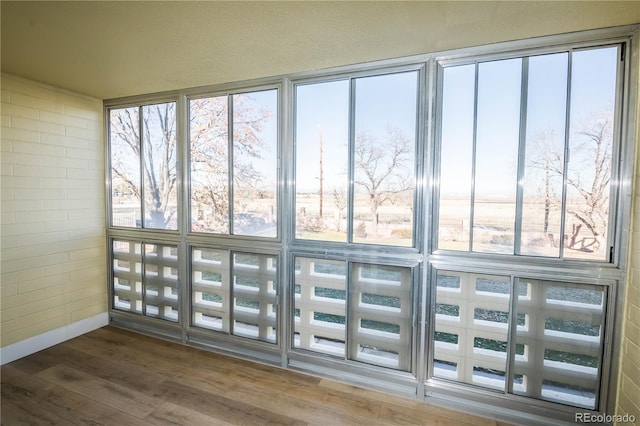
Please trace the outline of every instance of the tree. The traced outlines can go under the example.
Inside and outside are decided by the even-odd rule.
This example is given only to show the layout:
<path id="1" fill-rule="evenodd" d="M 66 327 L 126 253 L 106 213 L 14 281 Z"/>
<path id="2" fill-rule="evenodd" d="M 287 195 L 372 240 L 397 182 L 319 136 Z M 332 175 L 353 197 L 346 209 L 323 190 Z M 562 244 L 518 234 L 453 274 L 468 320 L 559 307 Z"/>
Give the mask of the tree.
<path id="1" fill-rule="evenodd" d="M 144 161 L 142 173 L 144 178 L 145 213 L 150 217 L 145 224 L 150 227 L 165 229 L 171 227 L 170 222 L 175 219 L 176 209 L 176 184 L 177 178 L 176 155 L 176 116 L 174 102 L 143 107 L 142 121 L 143 125 L 142 142 L 139 135 L 139 110 L 135 108 L 127 108 L 113 111 L 111 116 L 112 154 L 112 172 L 114 177 L 124 183 L 138 201 L 141 199 L 140 175 L 139 173 L 141 149 L 144 146 Z"/>
<path id="2" fill-rule="evenodd" d="M 140 159 L 142 144 L 144 158 L 142 172 L 144 179 L 146 226 L 157 228 L 170 228 L 177 211 L 176 185 L 177 181 L 176 114 L 175 103 L 143 106 L 143 136 L 141 144 L 139 135 L 139 113 L 137 108 L 128 108 L 111 111 L 112 171 L 115 180 L 123 181 L 137 200 L 142 199 L 139 181 Z M 203 217 L 201 225 L 206 231 L 226 232 L 228 228 L 229 197 L 228 124 L 229 119 L 227 96 L 192 100 L 190 104 L 190 136 L 191 198 L 198 208 L 191 212 L 194 218 Z M 233 149 L 237 159 L 234 163 L 234 174 L 235 184 L 243 188 L 259 188 L 261 176 L 245 158 L 259 158 L 263 145 L 259 135 L 263 121 L 269 116 L 268 112 L 252 108 L 249 94 L 234 95 Z"/>
<path id="3" fill-rule="evenodd" d="M 397 128 L 388 125 L 384 140 L 382 144 L 373 136 L 364 132 L 358 135 L 355 142 L 355 178 L 354 182 L 358 187 L 362 188 L 368 197 L 373 224 L 372 233 L 376 237 L 378 230 L 379 219 L 378 215 L 380 207 L 388 203 L 395 203 L 400 196 L 413 188 L 413 156 L 414 148 L 411 140 Z"/>
<path id="4" fill-rule="evenodd" d="M 570 139 L 568 168 L 565 172 L 563 143 L 558 143 L 555 135 L 549 131 L 538 133 L 534 139 L 534 153 L 529 164 L 545 172 L 545 224 L 548 224 L 548 212 L 553 203 L 549 191 L 548 183 L 551 175 L 566 177 L 567 189 L 567 198 L 566 213 L 579 223 L 573 227 L 567 246 L 573 247 L 577 235 L 583 226 L 588 229 L 597 245 L 600 238 L 607 232 L 609 205 L 609 195 L 612 161 L 612 149 L 613 139 L 612 135 L 613 115 L 610 110 L 599 114 L 590 116 Z"/>

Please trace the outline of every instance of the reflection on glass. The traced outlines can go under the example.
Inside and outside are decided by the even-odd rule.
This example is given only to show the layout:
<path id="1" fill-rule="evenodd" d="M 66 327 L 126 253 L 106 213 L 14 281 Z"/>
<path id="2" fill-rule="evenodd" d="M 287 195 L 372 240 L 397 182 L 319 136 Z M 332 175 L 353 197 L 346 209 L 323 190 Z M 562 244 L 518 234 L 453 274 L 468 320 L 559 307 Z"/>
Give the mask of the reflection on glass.
<path id="1" fill-rule="evenodd" d="M 327 260 L 298 257 L 296 259 L 294 320 L 295 324 L 293 342 L 294 347 L 336 356 L 344 358 L 346 334 L 345 326 L 346 310 L 346 263 L 342 261 Z"/>
<path id="2" fill-rule="evenodd" d="M 112 226 L 141 227 L 141 212 L 140 155 L 139 117 L 138 108 L 131 108 L 115 109 L 110 111 L 110 145 L 111 167 L 111 190 Z"/>
<path id="3" fill-rule="evenodd" d="M 278 98 L 277 89 L 236 95 L 232 95 L 233 115 L 232 131 L 233 141 L 233 234 L 269 237 L 277 237 L 277 143 L 278 139 L 277 118 Z"/>
<path id="4" fill-rule="evenodd" d="M 234 253 L 232 266 L 233 298 L 233 334 L 239 336 L 273 343 L 277 343 L 277 258 L 269 255 L 238 253 Z"/>
<path id="5" fill-rule="evenodd" d="M 346 241 L 348 192 L 348 152 L 349 82 L 345 80 L 325 83 L 303 85 L 296 87 L 296 208 L 296 238 L 319 240 Z"/>
<path id="6" fill-rule="evenodd" d="M 433 338 L 434 357 L 433 362 L 433 376 L 499 390 L 505 390 L 506 381 L 508 342 L 508 324 L 510 305 L 510 276 L 486 275 L 448 271 L 438 271 L 436 281 L 435 327 Z"/>
<path id="7" fill-rule="evenodd" d="M 472 162 L 474 126 L 475 72 L 475 64 L 448 68 L 444 70 L 441 141 L 440 190 L 438 241 L 438 247 L 442 249 L 461 250 L 469 250 L 469 226 L 471 202 Z"/>
<path id="8" fill-rule="evenodd" d="M 192 293 L 192 299 L 193 325 L 218 331 L 229 332 L 230 327 L 229 316 L 230 309 L 229 262 L 229 255 L 228 251 L 200 248 L 192 248 L 192 279 L 191 283 Z"/>
<path id="9" fill-rule="evenodd" d="M 142 108 L 143 120 L 144 167 L 143 174 L 145 201 L 145 227 L 161 229 L 177 229 L 177 196 L 176 185 L 177 181 L 176 136 L 176 107 L 175 102 L 145 106 Z"/>
<path id="10" fill-rule="evenodd" d="M 354 187 L 353 241 L 357 242 L 409 246 L 413 245 L 413 201 L 415 182 L 415 148 L 417 93 L 417 72 L 404 73 L 356 79 L 355 112 Z"/>
<path id="11" fill-rule="evenodd" d="M 228 139 L 228 101 L 226 96 L 190 100 L 189 107 L 190 127 L 189 132 L 190 136 L 191 194 L 191 230 L 195 232 L 207 232 L 229 234 L 229 176 Z"/>
<path id="12" fill-rule="evenodd" d="M 177 288 L 178 284 L 177 268 L 178 262 L 176 246 L 172 246 L 153 244 L 144 244 L 144 255 L 143 260 L 145 273 L 144 274 L 144 315 L 174 322 L 179 321 L 179 305 Z"/>
<path id="13" fill-rule="evenodd" d="M 567 53 L 533 57 L 529 58 L 527 113 L 527 124 L 522 215 L 521 254 L 558 257 L 562 241 L 561 230 L 562 178 L 564 171 L 564 151 L 568 58 Z"/>
<path id="14" fill-rule="evenodd" d="M 519 134 L 522 59 L 511 59 L 479 64 L 476 154 L 475 172 L 473 234 L 473 251 L 482 252 L 513 253 Z"/>
<path id="15" fill-rule="evenodd" d="M 609 209 L 609 200 L 612 164 L 613 125 L 618 57 L 618 47 L 612 47 L 574 52 L 572 58 L 571 112 L 569 148 L 570 152 L 567 174 L 567 195 L 565 215 L 565 257 L 606 259 L 607 251 L 607 240 Z"/>
<path id="16" fill-rule="evenodd" d="M 409 371 L 411 367 L 412 339 L 412 273 L 411 268 L 354 263 L 352 267 L 349 308 L 349 330 L 348 355 L 350 359 L 405 371 Z"/>
<path id="17" fill-rule="evenodd" d="M 517 324 L 516 345 L 523 348 L 513 356 L 514 364 L 513 393 L 521 395 L 591 409 L 596 409 L 603 341 L 606 297 L 606 289 L 602 286 L 577 284 L 525 279 L 518 279 L 516 283 L 518 289 L 517 314 L 525 318 L 524 324 Z"/>

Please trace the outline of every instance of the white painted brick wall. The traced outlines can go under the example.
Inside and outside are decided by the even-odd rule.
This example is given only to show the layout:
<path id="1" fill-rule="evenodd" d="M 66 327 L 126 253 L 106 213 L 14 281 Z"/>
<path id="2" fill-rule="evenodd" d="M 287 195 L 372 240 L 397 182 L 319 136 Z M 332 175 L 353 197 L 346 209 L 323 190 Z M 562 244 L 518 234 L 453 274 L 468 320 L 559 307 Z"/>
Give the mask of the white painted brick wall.
<path id="1" fill-rule="evenodd" d="M 102 313 L 107 312 L 105 225 L 104 153 L 102 107 L 101 101 L 2 73 L 1 80 L 1 240 L 1 333 L 0 346 L 4 347 Z"/>

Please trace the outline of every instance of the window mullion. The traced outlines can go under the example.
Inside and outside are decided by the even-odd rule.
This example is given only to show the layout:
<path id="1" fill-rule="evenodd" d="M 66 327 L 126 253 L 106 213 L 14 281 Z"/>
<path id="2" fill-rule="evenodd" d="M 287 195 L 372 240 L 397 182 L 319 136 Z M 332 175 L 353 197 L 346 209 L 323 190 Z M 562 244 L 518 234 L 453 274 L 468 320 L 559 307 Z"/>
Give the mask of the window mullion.
<path id="1" fill-rule="evenodd" d="M 355 110 L 356 90 L 355 79 L 352 77 L 349 81 L 349 110 L 348 127 L 349 131 L 348 152 L 348 185 L 347 228 L 347 242 L 352 244 L 353 240 L 355 205 L 355 163 L 355 142 L 356 138 L 355 131 Z"/>
<path id="2" fill-rule="evenodd" d="M 566 221 L 567 195 L 567 173 L 570 157 L 570 149 L 569 145 L 571 122 L 571 103 L 572 69 L 572 60 L 573 50 L 569 51 L 567 66 L 567 82 L 565 126 L 564 143 L 564 153 L 563 166 L 562 183 L 561 218 L 559 244 L 559 257 L 560 259 L 564 258 L 564 251 L 565 241 L 564 241 Z"/>
<path id="3" fill-rule="evenodd" d="M 227 133 L 228 149 L 227 147 L 228 155 L 228 173 L 227 177 L 228 181 L 228 234 L 230 235 L 234 234 L 234 148 L 234 139 L 233 134 L 234 130 L 233 109 L 233 95 L 227 95 Z"/>
<path id="4" fill-rule="evenodd" d="M 140 227 L 145 229 L 145 219 L 146 215 L 145 208 L 145 160 L 144 153 L 145 155 L 144 144 L 144 127 L 143 106 L 138 106 L 138 116 L 139 136 L 138 140 L 139 146 L 140 186 L 141 219 L 141 223 Z"/>
<path id="5" fill-rule="evenodd" d="M 519 142 L 517 172 L 516 205 L 514 232 L 514 254 L 519 255 L 521 252 L 522 228 L 525 168 L 527 133 L 527 117 L 529 58 L 525 56 L 522 61 L 521 93 L 520 106 L 520 119 Z"/>
<path id="6" fill-rule="evenodd" d="M 471 165 L 472 169 L 471 174 L 471 189 L 470 206 L 469 229 L 469 236 L 468 251 L 473 252 L 474 222 L 475 198 L 475 185 L 476 165 L 477 143 L 478 113 L 478 98 L 479 76 L 479 63 L 475 62 L 474 89 L 473 133 L 472 150 L 472 156 Z"/>

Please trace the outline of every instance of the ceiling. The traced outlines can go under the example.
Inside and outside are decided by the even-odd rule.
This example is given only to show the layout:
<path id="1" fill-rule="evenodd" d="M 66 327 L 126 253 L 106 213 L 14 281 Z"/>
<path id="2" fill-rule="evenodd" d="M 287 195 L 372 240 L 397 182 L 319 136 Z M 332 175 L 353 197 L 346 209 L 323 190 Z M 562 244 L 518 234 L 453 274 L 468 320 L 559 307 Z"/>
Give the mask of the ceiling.
<path id="1" fill-rule="evenodd" d="M 5 1 L 1 3 L 1 68 L 3 72 L 45 83 L 101 99 L 105 99 L 277 75 L 522 38 L 640 22 L 640 2 L 369 2 L 361 1 L 321 2 L 254 2 L 188 1 L 156 2 L 140 1 L 118 2 L 84 1 L 60 2 Z"/>

